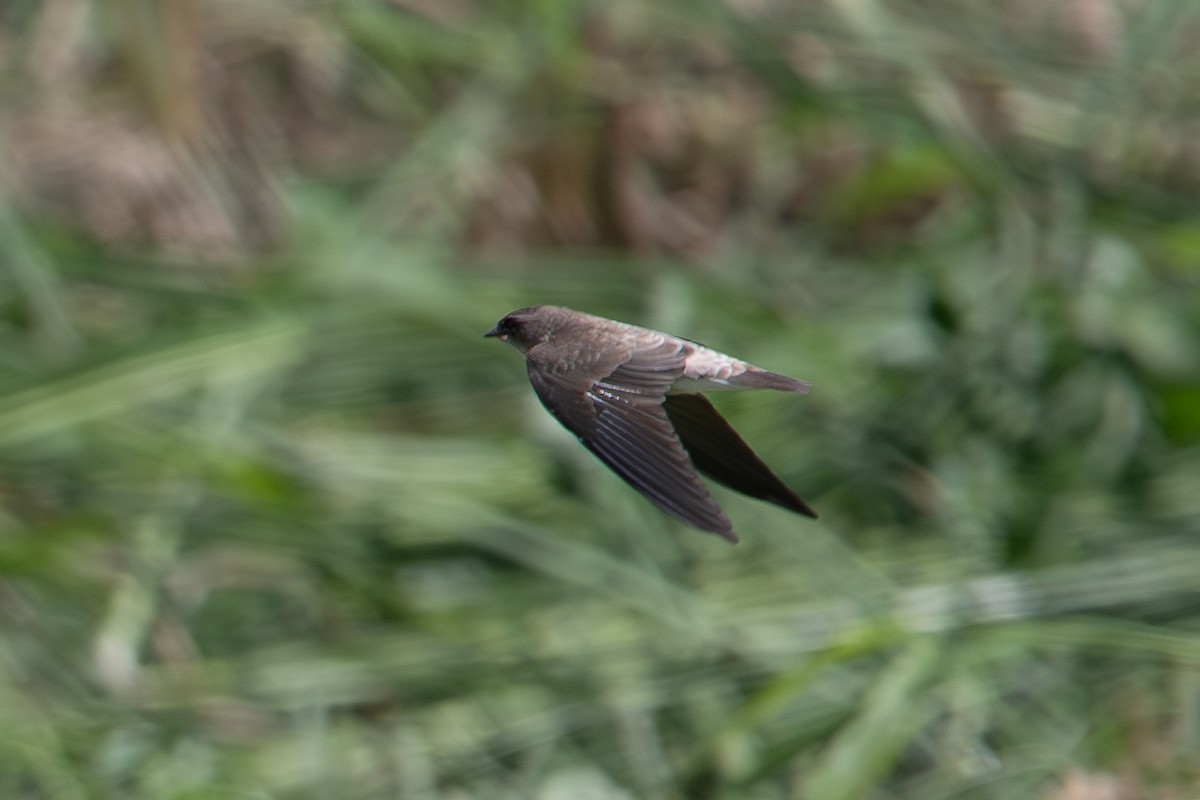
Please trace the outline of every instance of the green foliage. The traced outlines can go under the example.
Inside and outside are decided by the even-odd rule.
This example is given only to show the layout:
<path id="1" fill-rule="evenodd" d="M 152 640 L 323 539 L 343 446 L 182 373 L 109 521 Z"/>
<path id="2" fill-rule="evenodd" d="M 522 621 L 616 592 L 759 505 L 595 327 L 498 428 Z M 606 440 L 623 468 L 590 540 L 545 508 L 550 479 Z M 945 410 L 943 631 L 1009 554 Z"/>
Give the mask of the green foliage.
<path id="1" fill-rule="evenodd" d="M 0 112 L 12 164 L 0 220 L 0 793 L 7 797 L 984 798 L 1062 797 L 1084 775 L 1148 799 L 1197 793 L 1200 542 L 1200 308 L 1197 298 L 1195 16 L 1187 2 L 1063 4 L 1023 17 L 1020 4 L 915 3 L 345 3 L 275 6 L 181 3 L 150 15 L 139 2 L 110 1 L 72 20 L 63 3 L 0 13 L 7 40 L 23 43 L 5 88 L 20 101 Z M 715 400 L 756 450 L 822 513 L 817 524 L 716 489 L 744 538 L 736 548 L 674 524 L 604 469 L 539 408 L 516 355 L 480 335 L 509 309 L 549 301 L 686 335 L 816 384 L 809 398 L 748 392 Z"/>

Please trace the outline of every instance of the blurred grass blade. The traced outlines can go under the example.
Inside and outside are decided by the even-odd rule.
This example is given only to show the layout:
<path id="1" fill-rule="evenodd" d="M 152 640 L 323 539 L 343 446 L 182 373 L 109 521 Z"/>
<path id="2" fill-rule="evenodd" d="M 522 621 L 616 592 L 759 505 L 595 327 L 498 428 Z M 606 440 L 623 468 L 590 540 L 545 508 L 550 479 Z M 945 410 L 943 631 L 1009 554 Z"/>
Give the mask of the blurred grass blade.
<path id="1" fill-rule="evenodd" d="M 806 778 L 799 796 L 832 800 L 849 800 L 867 797 L 878 778 L 889 770 L 915 735 L 940 708 L 928 691 L 929 684 L 940 672 L 939 660 L 945 652 L 941 641 L 932 637 L 913 639 L 885 668 L 874 688 L 864 696 L 859 714 L 836 735 Z"/>
<path id="2" fill-rule="evenodd" d="M 254 323 L 234 329 L 200 334 L 183 342 L 117 358 L 54 377 L 36 385 L 0 396 L 0 447 L 27 441 L 93 420 L 120 413 L 190 391 L 208 380 L 223 382 L 276 370 L 302 356 L 298 324 L 274 320 Z"/>

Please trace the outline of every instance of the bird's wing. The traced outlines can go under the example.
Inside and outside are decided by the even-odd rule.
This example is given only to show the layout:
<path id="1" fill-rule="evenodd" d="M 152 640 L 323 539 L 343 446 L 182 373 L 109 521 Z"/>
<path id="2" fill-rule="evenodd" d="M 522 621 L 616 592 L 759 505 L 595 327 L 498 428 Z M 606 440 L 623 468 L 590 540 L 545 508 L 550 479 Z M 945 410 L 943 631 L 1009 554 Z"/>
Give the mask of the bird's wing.
<path id="1" fill-rule="evenodd" d="M 683 362 L 691 345 L 660 335 L 638 342 L 622 353 L 623 360 L 614 367 L 604 364 L 567 369 L 548 353 L 537 353 L 537 346 L 529 351 L 528 374 L 538 396 L 547 409 L 609 467 L 668 514 L 688 524 L 737 542 L 731 521 L 704 485 L 689 455 L 679 439 L 663 405 L 667 390 L 683 372 Z"/>
<path id="2" fill-rule="evenodd" d="M 666 397 L 664 409 L 678 436 L 699 471 L 730 488 L 747 495 L 770 502 L 797 513 L 815 518 L 816 512 L 789 487 L 773 473 L 702 394 L 673 394 Z"/>

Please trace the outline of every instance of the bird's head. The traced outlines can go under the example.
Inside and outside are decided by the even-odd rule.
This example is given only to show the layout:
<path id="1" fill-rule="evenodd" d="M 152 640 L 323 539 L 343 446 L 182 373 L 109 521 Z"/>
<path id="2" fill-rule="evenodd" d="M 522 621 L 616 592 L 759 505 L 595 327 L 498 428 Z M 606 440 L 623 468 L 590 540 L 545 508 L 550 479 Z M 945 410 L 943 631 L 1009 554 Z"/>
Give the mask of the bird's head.
<path id="1" fill-rule="evenodd" d="M 504 317 L 491 330 L 484 334 L 485 337 L 495 337 L 524 353 L 534 346 L 546 340 L 550 332 L 553 315 L 548 313 L 550 306 L 533 306 L 515 310 Z"/>

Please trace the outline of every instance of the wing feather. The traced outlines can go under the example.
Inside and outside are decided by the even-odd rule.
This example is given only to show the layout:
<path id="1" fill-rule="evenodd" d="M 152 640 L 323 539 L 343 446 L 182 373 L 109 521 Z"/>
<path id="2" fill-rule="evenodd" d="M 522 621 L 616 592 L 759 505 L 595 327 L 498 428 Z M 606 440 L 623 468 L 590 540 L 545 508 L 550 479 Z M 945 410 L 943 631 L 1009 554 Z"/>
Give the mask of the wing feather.
<path id="1" fill-rule="evenodd" d="M 778 478 L 716 410 L 708 399 L 699 394 L 680 394 L 667 396 L 664 407 L 677 435 L 699 470 L 713 479 L 743 494 L 770 502 L 797 513 L 815 518 L 816 512 L 789 487 Z"/>
<path id="2" fill-rule="evenodd" d="M 682 373 L 685 358 L 691 345 L 658 335 L 629 352 L 628 357 L 604 375 L 580 375 L 569 370 L 556 370 L 539 360 L 536 346 L 529 351 L 528 375 L 539 398 L 549 411 L 606 465 L 665 512 L 690 525 L 738 541 L 730 520 L 710 493 L 678 436 L 663 405 L 667 390 Z"/>

